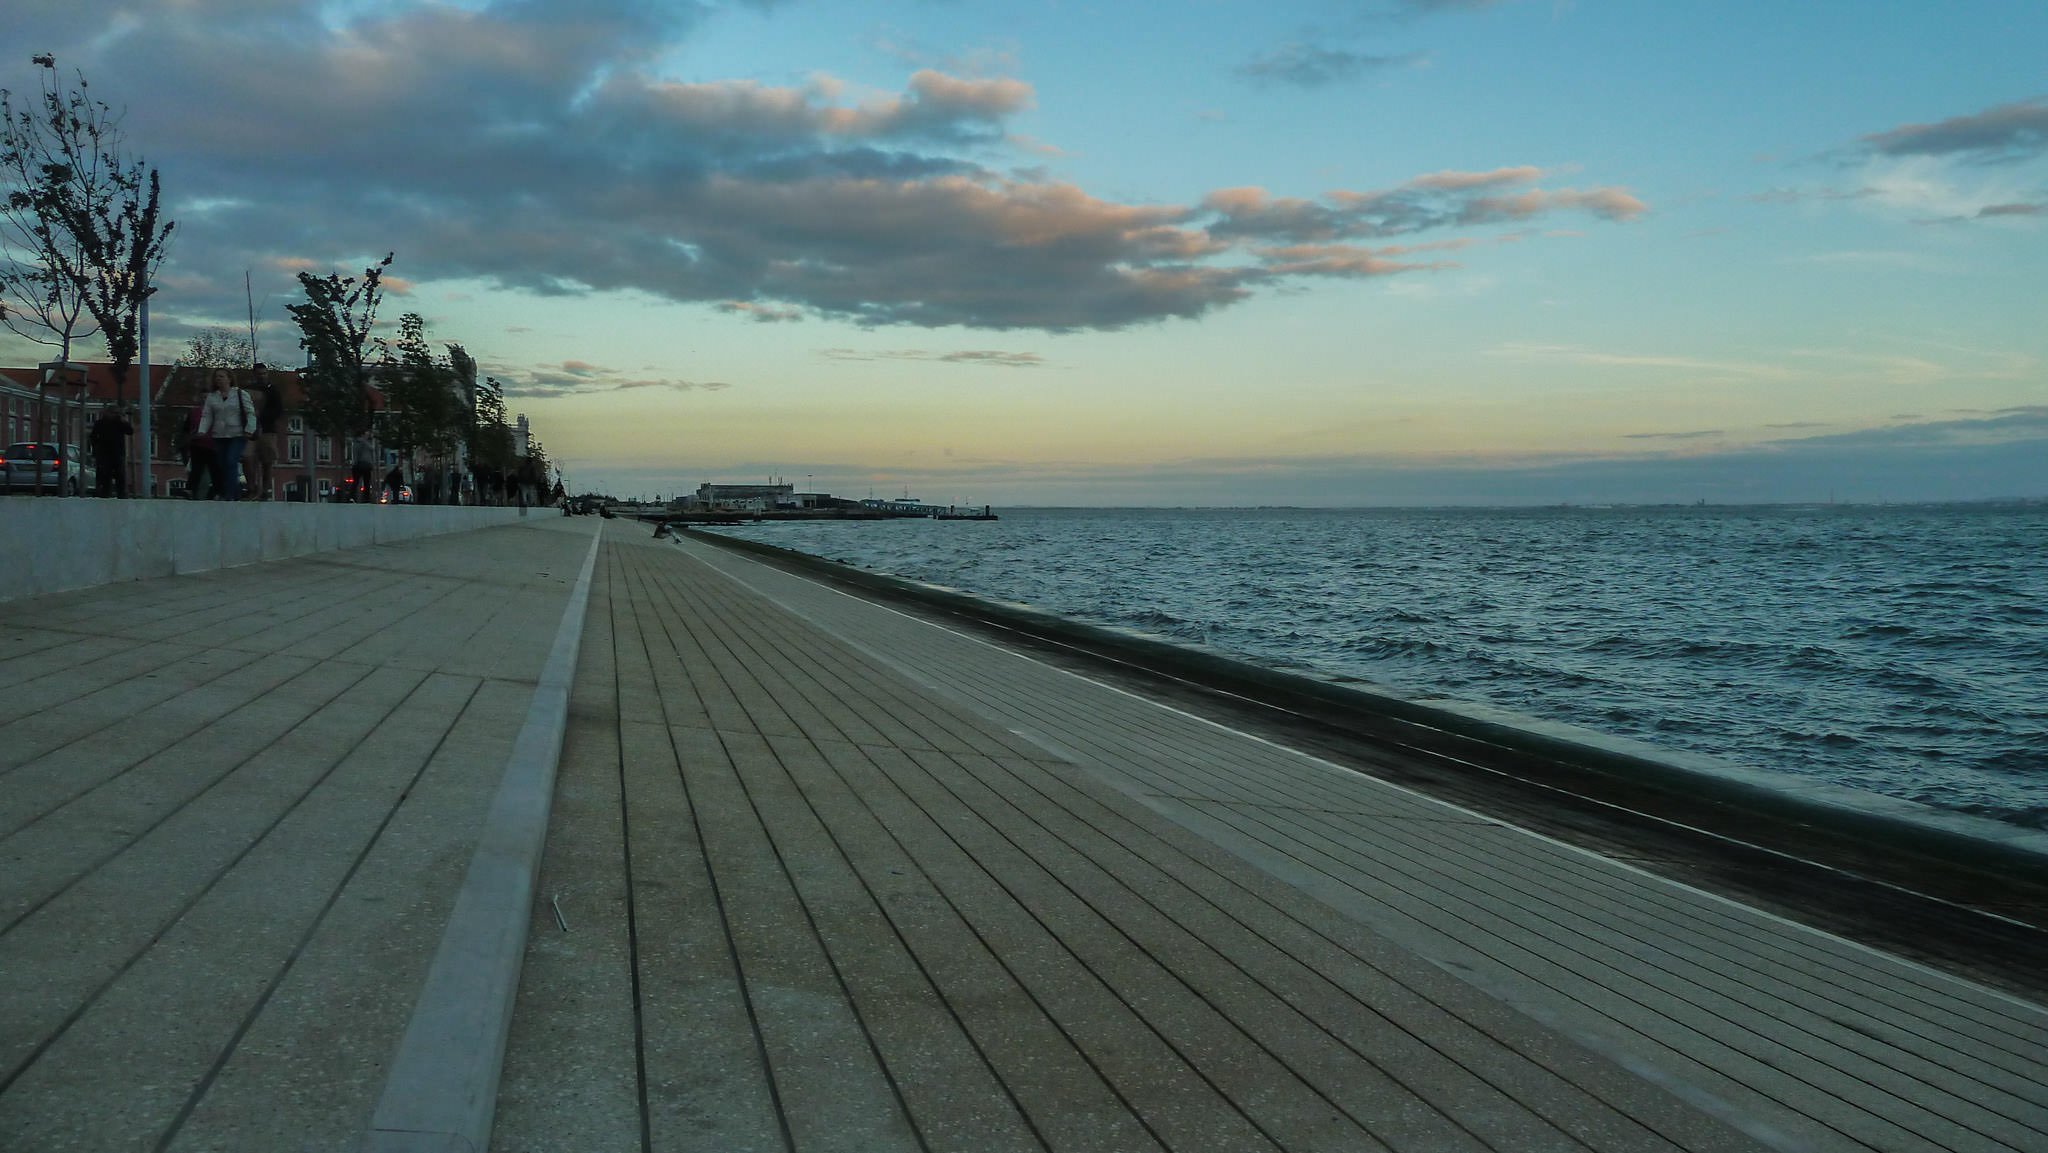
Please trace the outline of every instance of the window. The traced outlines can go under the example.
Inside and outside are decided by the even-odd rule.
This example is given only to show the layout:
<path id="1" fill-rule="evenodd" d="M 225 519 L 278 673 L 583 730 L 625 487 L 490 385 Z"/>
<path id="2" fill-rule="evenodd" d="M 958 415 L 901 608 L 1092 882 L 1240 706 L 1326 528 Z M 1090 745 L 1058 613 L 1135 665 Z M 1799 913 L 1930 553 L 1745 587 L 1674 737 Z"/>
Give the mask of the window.
<path id="1" fill-rule="evenodd" d="M 332 449 L 333 445 L 332 439 L 327 437 L 321 437 L 316 440 L 317 452 L 317 458 L 320 463 L 328 463 L 332 461 L 333 457 Z"/>
<path id="2" fill-rule="evenodd" d="M 293 416 L 289 418 L 288 431 L 293 434 L 300 434 L 304 432 L 304 422 L 302 416 Z"/>
<path id="3" fill-rule="evenodd" d="M 287 460 L 291 463 L 302 463 L 304 459 L 304 437 L 300 435 L 287 436 Z"/>
<path id="4" fill-rule="evenodd" d="M 319 494 L 323 497 L 329 496 L 333 491 L 333 484 L 331 480 L 323 478 L 318 481 L 318 488 Z"/>

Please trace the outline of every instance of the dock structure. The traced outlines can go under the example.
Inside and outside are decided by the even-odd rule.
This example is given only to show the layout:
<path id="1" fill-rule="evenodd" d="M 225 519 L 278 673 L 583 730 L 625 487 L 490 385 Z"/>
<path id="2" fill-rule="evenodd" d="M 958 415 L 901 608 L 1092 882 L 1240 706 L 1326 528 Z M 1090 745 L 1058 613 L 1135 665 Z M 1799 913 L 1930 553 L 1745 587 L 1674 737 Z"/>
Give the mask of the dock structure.
<path id="1" fill-rule="evenodd" d="M 513 526 L 0 603 L 0 1149 L 999 1150 L 2037 1150 L 2048 1148 L 2048 1012 L 2034 995 L 1950 975 L 1418 792 L 1174 704 L 697 540 L 657 541 L 627 522 L 548 517 Z M 559 738 L 550 809 L 533 809 L 525 767 Z M 503 825 L 547 820 L 537 861 L 507 861 Z M 468 920 L 511 895 L 521 907 L 502 924 Z"/>

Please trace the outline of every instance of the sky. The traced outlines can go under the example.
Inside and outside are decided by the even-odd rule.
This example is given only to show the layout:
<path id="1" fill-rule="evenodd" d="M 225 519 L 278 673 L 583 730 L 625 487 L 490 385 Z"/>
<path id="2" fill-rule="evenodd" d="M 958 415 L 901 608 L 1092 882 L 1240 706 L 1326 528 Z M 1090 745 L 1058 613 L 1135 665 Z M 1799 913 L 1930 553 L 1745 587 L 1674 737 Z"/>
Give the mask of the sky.
<path id="1" fill-rule="evenodd" d="M 286 311 L 300 271 L 348 273 L 395 252 L 384 319 L 418 311 L 436 341 L 459 341 L 505 389 L 577 489 L 665 497 L 711 480 L 980 505 L 1349 505 L 1942 500 L 2048 496 L 2048 7 L 2038 0 L 1650 3 L 1634 0 L 1196 0 L 1167 4 L 946 0 L 459 0 L 9 0 L 0 32 L 0 87 L 33 93 L 44 51 L 123 112 L 127 145 L 160 170 L 177 229 L 152 308 L 153 360 L 168 361 L 197 328 L 246 325 L 248 273 L 264 360 L 302 362 Z M 44 360 L 32 346 L 0 341 L 0 361 Z"/>

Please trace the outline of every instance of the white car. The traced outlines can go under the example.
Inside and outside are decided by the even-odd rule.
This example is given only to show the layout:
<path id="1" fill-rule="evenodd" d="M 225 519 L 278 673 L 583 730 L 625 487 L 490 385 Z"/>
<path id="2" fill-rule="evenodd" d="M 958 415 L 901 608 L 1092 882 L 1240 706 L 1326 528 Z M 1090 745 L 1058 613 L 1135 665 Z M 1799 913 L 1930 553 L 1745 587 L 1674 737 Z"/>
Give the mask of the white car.
<path id="1" fill-rule="evenodd" d="M 49 442 L 17 442 L 8 446 L 0 457 L 0 483 L 8 493 L 34 493 L 37 489 L 37 475 L 40 470 L 42 492 L 53 495 L 80 495 L 97 484 L 96 470 L 88 461 L 82 460 L 79 445 L 71 444 L 62 445 L 62 468 L 59 463 L 59 446 Z"/>

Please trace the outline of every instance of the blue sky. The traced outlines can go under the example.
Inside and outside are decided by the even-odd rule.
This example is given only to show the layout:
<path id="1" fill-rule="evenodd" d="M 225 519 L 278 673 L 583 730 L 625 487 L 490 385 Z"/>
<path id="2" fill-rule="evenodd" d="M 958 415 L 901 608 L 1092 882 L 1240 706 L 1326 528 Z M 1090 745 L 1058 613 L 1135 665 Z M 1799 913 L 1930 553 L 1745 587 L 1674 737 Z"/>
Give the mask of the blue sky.
<path id="1" fill-rule="evenodd" d="M 385 312 L 418 311 L 503 381 L 577 485 L 649 494 L 774 474 L 837 493 L 896 491 L 972 503 L 1337 504 L 1680 500 L 1902 500 L 2048 495 L 2048 69 L 2048 6 L 2027 2 L 1654 4 L 1504 0 L 1127 4 L 921 2 L 676 4 L 649 0 L 308 4 L 295 0 L 19 0 L 0 34 L 0 85 L 32 88 L 29 53 L 51 51 L 127 110 L 129 141 L 162 168 L 182 226 L 156 307 L 159 347 L 198 326 L 238 322 L 244 268 L 257 286 L 267 356 L 294 358 L 282 307 L 299 268 L 352 270 L 392 249 L 403 288 Z"/>

